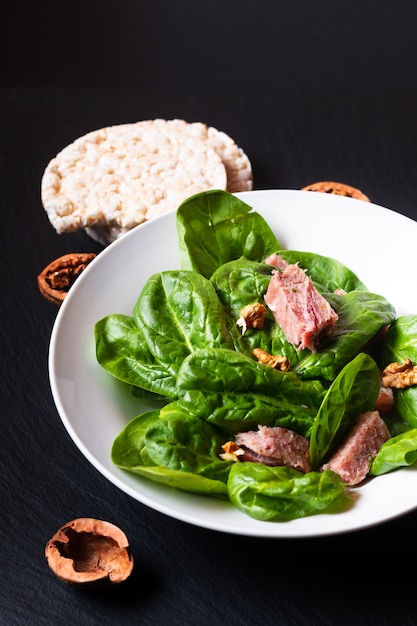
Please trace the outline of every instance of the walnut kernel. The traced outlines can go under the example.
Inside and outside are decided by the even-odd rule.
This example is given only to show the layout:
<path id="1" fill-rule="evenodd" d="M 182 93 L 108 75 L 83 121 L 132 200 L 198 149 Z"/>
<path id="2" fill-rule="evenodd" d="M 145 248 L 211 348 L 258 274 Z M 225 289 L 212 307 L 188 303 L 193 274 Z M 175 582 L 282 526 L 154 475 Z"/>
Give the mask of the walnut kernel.
<path id="1" fill-rule="evenodd" d="M 266 351 L 260 348 L 255 348 L 253 351 L 254 356 L 259 360 L 257 361 L 284 372 L 290 371 L 290 362 L 288 358 L 283 356 L 277 355 L 271 355 Z"/>
<path id="2" fill-rule="evenodd" d="M 417 384 L 417 366 L 414 367 L 410 359 L 406 359 L 403 363 L 394 362 L 388 365 L 384 370 L 382 376 L 382 384 L 386 387 L 391 387 L 400 389 L 412 386 Z"/>
<path id="3" fill-rule="evenodd" d="M 236 323 L 240 327 L 242 328 L 242 334 L 243 336 L 248 328 L 263 329 L 267 308 L 261 303 L 257 302 L 250 304 L 243 307 L 240 312 L 240 316 Z"/>

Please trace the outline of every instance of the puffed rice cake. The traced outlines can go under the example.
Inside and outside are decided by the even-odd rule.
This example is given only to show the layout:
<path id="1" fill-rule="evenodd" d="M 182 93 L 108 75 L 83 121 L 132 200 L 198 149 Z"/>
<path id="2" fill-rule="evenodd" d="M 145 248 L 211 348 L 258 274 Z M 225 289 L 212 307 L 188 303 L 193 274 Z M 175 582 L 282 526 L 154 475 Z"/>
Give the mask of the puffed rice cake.
<path id="1" fill-rule="evenodd" d="M 48 164 L 41 179 L 41 201 L 51 223 L 58 233 L 72 232 L 84 228 L 88 234 L 101 243 L 107 245 L 134 227 L 154 217 L 176 209 L 188 196 L 210 189 L 222 189 L 233 193 L 252 189 L 252 169 L 249 159 L 242 149 L 225 133 L 200 122 L 188 122 L 178 119 L 169 120 L 155 119 L 105 127 L 85 134 L 64 148 Z"/>

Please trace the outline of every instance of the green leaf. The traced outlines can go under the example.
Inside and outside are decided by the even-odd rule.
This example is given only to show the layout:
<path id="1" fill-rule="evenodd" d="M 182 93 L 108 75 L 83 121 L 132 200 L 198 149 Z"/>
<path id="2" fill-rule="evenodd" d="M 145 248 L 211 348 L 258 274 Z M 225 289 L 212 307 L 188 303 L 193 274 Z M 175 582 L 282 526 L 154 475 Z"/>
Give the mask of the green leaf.
<path id="1" fill-rule="evenodd" d="M 231 463 L 220 459 L 221 446 L 226 440 L 213 426 L 183 412 L 172 402 L 161 410 L 155 410 L 144 413 L 131 420 L 114 440 L 111 452 L 112 462 L 122 469 L 181 490 L 208 495 L 227 497 L 227 478 Z"/>
<path id="2" fill-rule="evenodd" d="M 203 346 L 232 347 L 232 342 L 227 329 L 225 313 L 212 284 L 197 272 L 174 270 L 156 274 L 149 279 L 139 297 L 133 311 L 134 318 L 145 339 L 150 351 L 158 361 L 166 363 L 173 375 L 177 374 L 178 368 L 189 353 Z"/>
<path id="3" fill-rule="evenodd" d="M 251 259 L 260 261 L 280 247 L 274 234 L 265 220 L 248 205 L 234 195 L 221 190 L 210 190 L 192 196 L 183 202 L 177 210 L 176 219 L 181 268 L 196 271 L 209 279 L 217 268 L 226 262 L 244 256 Z"/>
<path id="4" fill-rule="evenodd" d="M 226 498 L 228 497 L 227 485 L 223 482 L 219 480 L 214 480 L 201 475 L 183 471 L 171 469 L 161 466 L 152 466 L 139 466 L 131 469 L 130 471 L 145 478 L 164 485 L 170 488 L 180 489 L 179 490 L 207 496 Z"/>
<path id="5" fill-rule="evenodd" d="M 380 449 L 373 462 L 370 469 L 370 475 L 377 476 L 402 467 L 413 465 L 417 460 L 417 428 L 413 428 L 386 441 Z"/>
<path id="6" fill-rule="evenodd" d="M 305 435 L 310 431 L 315 415 L 326 390 L 319 381 L 303 381 L 293 372 L 283 372 L 258 362 L 236 351 L 212 348 L 206 348 L 195 352 L 185 359 L 178 373 L 177 388 L 179 397 L 177 404 L 186 411 L 218 426 L 230 433 L 234 433 L 256 427 L 260 424 L 285 426 Z"/>
<path id="7" fill-rule="evenodd" d="M 386 338 L 385 347 L 383 355 L 384 364 L 386 365 L 392 362 L 402 362 L 408 358 L 417 363 L 417 315 L 407 315 L 403 316 L 399 316 L 391 325 L 387 333 Z"/>
<path id="8" fill-rule="evenodd" d="M 380 379 L 378 367 L 373 359 L 362 352 L 343 368 L 329 388 L 317 413 L 310 437 L 310 457 L 313 468 L 318 468 L 341 440 L 349 428 L 354 424 L 361 413 L 374 410 L 380 387 Z"/>
<path id="9" fill-rule="evenodd" d="M 198 474 L 209 478 L 226 482 L 231 463 L 222 460 L 219 455 L 222 451 L 221 446 L 225 441 L 224 434 L 220 433 L 214 426 L 187 413 L 176 405 L 171 403 L 161 410 L 159 420 L 153 422 L 146 430 L 145 441 L 147 452 L 155 465 L 177 470 Z"/>
<path id="10" fill-rule="evenodd" d="M 117 314 L 112 314 L 97 322 L 95 326 L 96 358 L 99 364 L 114 377 L 135 387 L 142 388 L 158 395 L 174 398 L 176 397 L 176 371 L 171 368 L 168 359 L 156 359 L 149 349 L 146 339 L 133 318 L 125 315 Z"/>
<path id="11" fill-rule="evenodd" d="M 229 498 L 234 505 L 243 512 L 256 519 L 266 521 L 284 522 L 322 512 L 344 508 L 349 501 L 344 483 L 340 477 L 331 471 L 303 473 L 286 467 L 269 467 L 261 464 L 246 462 L 238 462 L 233 465 L 229 474 L 228 485 Z"/>
<path id="12" fill-rule="evenodd" d="M 271 266 L 263 263 L 251 261 L 244 257 L 240 257 L 239 259 L 225 263 L 214 272 L 211 279 L 220 300 L 224 307 L 227 316 L 229 331 L 236 349 L 250 356 L 255 347 L 262 348 L 268 352 L 276 354 L 273 350 L 275 333 L 281 332 L 273 317 L 268 308 L 263 330 L 248 328 L 243 337 L 241 329 L 236 324 L 242 308 L 248 305 L 256 303 L 264 304 L 264 296 L 271 278 Z"/>
<path id="13" fill-rule="evenodd" d="M 119 434 L 114 440 L 111 451 L 111 458 L 113 463 L 119 467 L 125 469 L 130 470 L 140 465 L 148 465 L 153 463 L 146 451 L 145 440 L 146 429 L 152 424 L 159 419 L 159 410 L 152 410 L 144 413 L 132 419 Z"/>

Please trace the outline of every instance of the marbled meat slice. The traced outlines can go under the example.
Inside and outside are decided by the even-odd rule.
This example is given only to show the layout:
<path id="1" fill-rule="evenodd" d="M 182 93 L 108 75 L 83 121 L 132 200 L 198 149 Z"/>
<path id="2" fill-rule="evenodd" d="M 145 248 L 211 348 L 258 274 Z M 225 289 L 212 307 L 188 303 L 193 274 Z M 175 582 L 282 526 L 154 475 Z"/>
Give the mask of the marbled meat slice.
<path id="1" fill-rule="evenodd" d="M 360 415 L 357 422 L 351 431 L 346 440 L 336 451 L 329 461 L 322 466 L 322 469 L 329 469 L 340 475 L 344 482 L 351 486 L 356 485 L 363 481 L 369 473 L 371 463 L 381 447 L 390 437 L 389 431 L 378 411 L 370 411 Z"/>
<path id="2" fill-rule="evenodd" d="M 276 253 L 272 253 L 272 254 L 268 256 L 264 259 L 264 263 L 271 265 L 281 270 L 285 269 L 289 264 L 281 256 Z"/>
<path id="3" fill-rule="evenodd" d="M 235 438 L 236 445 L 242 446 L 245 450 L 245 454 L 239 458 L 242 460 L 248 460 L 261 463 L 272 466 L 286 466 L 306 472 L 311 471 L 311 467 L 309 451 L 309 440 L 293 431 L 289 429 L 281 427 L 269 427 L 258 425 L 258 431 L 251 431 L 238 433 Z"/>
<path id="4" fill-rule="evenodd" d="M 290 264 L 282 270 L 273 271 L 264 299 L 282 330 L 287 340 L 299 349 L 307 348 L 314 352 L 321 336 L 330 335 L 337 320 L 338 316 L 327 301 L 314 286 L 310 277 L 296 264 Z"/>

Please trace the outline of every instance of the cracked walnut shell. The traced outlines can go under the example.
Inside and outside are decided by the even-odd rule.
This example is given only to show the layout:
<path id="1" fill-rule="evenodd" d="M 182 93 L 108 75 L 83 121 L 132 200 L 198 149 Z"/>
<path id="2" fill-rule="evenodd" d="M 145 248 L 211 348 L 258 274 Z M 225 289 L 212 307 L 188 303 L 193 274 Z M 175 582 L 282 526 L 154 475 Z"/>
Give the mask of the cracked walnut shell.
<path id="1" fill-rule="evenodd" d="M 317 182 L 304 187 L 300 190 L 305 191 L 312 191 L 344 196 L 362 200 L 367 202 L 371 202 L 368 196 L 367 196 L 360 190 L 344 183 L 335 182 L 331 181 L 325 181 L 321 182 Z"/>
<path id="2" fill-rule="evenodd" d="M 45 554 L 49 567 L 63 581 L 75 586 L 83 586 L 91 588 L 105 587 L 125 581 L 132 573 L 134 561 L 127 538 L 123 531 L 112 523 L 92 518 L 78 518 L 63 525 L 48 542 L 45 548 Z"/>
<path id="3" fill-rule="evenodd" d="M 37 277 L 38 285 L 41 294 L 48 300 L 59 306 L 65 298 L 69 290 L 77 278 L 92 260 L 96 257 L 96 253 L 69 253 L 58 258 L 53 261 L 47 266 L 43 270 Z"/>

